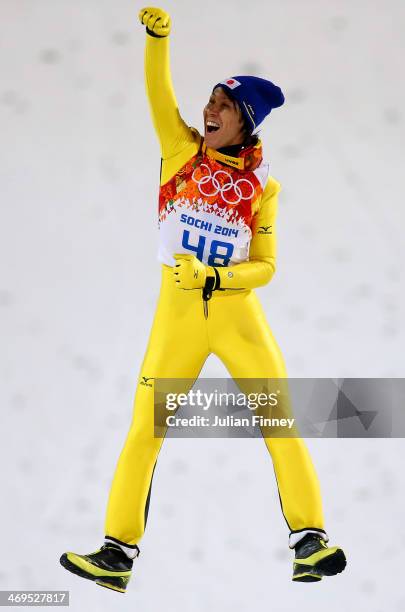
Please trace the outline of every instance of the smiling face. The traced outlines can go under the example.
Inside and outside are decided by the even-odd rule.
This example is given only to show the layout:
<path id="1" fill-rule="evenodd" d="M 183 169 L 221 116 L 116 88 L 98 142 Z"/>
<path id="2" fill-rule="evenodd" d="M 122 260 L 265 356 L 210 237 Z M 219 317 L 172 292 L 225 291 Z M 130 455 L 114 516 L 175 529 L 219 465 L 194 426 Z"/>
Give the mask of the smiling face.
<path id="1" fill-rule="evenodd" d="M 205 107 L 203 112 L 204 120 L 204 139 L 207 146 L 214 149 L 237 144 L 242 144 L 245 138 L 243 117 L 237 102 L 228 97 L 225 92 L 221 87 L 217 87 L 211 95 L 208 103 Z"/>

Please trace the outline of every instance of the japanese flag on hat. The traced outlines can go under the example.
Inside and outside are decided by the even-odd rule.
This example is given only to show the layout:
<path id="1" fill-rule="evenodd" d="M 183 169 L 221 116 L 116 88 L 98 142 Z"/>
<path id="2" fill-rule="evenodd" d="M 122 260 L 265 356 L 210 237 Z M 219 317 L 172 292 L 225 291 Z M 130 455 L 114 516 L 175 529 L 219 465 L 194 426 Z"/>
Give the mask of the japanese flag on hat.
<path id="1" fill-rule="evenodd" d="M 233 89 L 234 89 L 242 84 L 234 78 L 230 78 L 226 80 L 221 82 L 221 84 L 226 85 L 228 88 Z"/>

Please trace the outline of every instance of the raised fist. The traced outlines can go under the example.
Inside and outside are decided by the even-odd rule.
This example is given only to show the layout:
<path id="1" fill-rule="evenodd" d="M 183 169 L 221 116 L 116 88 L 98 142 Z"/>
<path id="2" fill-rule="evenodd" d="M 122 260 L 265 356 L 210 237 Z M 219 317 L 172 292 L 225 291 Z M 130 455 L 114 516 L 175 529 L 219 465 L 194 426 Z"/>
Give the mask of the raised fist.
<path id="1" fill-rule="evenodd" d="M 160 8 L 154 7 L 145 7 L 139 11 L 139 18 L 142 24 L 146 26 L 147 32 L 153 36 L 160 37 L 164 37 L 169 35 L 171 27 L 171 21 L 170 16 L 167 12 Z"/>

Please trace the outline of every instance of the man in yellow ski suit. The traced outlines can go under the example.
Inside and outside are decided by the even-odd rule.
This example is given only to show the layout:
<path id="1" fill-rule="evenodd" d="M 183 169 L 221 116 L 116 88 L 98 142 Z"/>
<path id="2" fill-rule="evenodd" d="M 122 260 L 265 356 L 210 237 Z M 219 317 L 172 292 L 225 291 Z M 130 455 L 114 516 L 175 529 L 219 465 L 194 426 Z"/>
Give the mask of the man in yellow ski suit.
<path id="1" fill-rule="evenodd" d="M 105 528 L 106 535 L 128 544 L 137 544 L 143 535 L 151 480 L 162 438 L 154 438 L 154 403 L 153 378 L 197 378 L 208 356 L 212 353 L 220 358 L 233 378 L 282 378 L 287 376 L 282 354 L 273 336 L 254 288 L 267 284 L 275 273 L 276 241 L 275 223 L 280 185 L 270 176 L 261 194 L 254 203 L 255 209 L 252 219 L 249 260 L 219 269 L 223 291 L 213 291 L 212 298 L 204 303 L 201 288 L 187 291 L 176 286 L 172 267 L 162 262 L 162 281 L 159 300 L 145 356 L 141 368 L 131 428 L 119 461 L 111 491 Z M 198 153 L 202 141 L 198 132 L 189 128 L 180 116 L 171 78 L 169 60 L 169 36 L 159 37 L 146 34 L 145 79 L 153 122 L 161 145 L 162 160 L 160 184 L 163 189 Z M 324 525 L 318 480 L 304 442 L 300 439 L 265 438 L 273 460 L 284 514 L 292 532 L 314 528 L 323 530 Z M 207 148 L 205 154 L 220 162 L 226 170 L 229 166 L 225 156 Z M 259 228 L 271 228 L 270 235 Z M 176 252 L 181 253 L 182 249 L 179 241 Z M 233 277 L 226 275 L 231 268 Z"/>
<path id="2" fill-rule="evenodd" d="M 264 94 L 273 101 L 271 108 L 282 105 L 284 98 L 280 89 L 272 83 L 253 77 L 233 77 L 216 86 L 204 111 L 205 137 L 185 123 L 179 112 L 170 74 L 169 47 L 170 17 L 163 9 L 147 8 L 140 11 L 140 20 L 147 28 L 145 58 L 145 81 L 153 122 L 161 147 L 161 166 L 159 200 L 159 258 L 162 272 L 160 294 L 146 352 L 140 371 L 131 426 L 117 465 L 110 493 L 105 524 L 105 545 L 116 545 L 132 559 L 139 553 L 138 544 L 143 535 L 147 518 L 153 473 L 163 438 L 154 436 L 154 380 L 160 378 L 196 380 L 209 354 L 217 355 L 234 379 L 287 378 L 283 358 L 254 289 L 269 283 L 275 271 L 277 201 L 280 185 L 269 173 L 269 165 L 263 160 L 261 142 L 257 137 L 235 141 L 234 118 L 238 118 L 237 132 L 250 121 L 251 131 L 269 110 Z M 306 537 L 318 536 L 316 543 L 322 542 L 304 568 L 296 563 L 294 580 L 321 580 L 322 573 L 316 564 L 322 556 L 333 557 L 338 549 L 328 549 L 318 479 L 303 439 L 266 437 L 265 442 L 273 461 L 283 513 L 290 531 L 289 546 L 293 548 Z M 253 94 L 243 106 L 237 96 L 239 91 Z M 71 564 L 78 564 L 78 555 L 69 552 Z M 92 572 L 90 566 L 81 561 L 83 571 Z"/>

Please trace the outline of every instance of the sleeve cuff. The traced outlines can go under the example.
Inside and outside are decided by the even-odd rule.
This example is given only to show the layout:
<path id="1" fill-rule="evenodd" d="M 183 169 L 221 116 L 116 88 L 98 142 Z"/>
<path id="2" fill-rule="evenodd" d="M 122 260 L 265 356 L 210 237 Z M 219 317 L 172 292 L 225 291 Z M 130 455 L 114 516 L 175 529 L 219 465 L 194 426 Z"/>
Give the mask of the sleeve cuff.
<path id="1" fill-rule="evenodd" d="M 158 35 L 153 32 L 147 28 L 146 29 L 147 34 L 153 37 L 159 38 L 163 38 L 169 36 L 167 35 Z"/>
<path id="2" fill-rule="evenodd" d="M 214 290 L 218 290 L 221 288 L 220 277 L 218 270 L 214 266 L 215 280 Z"/>

